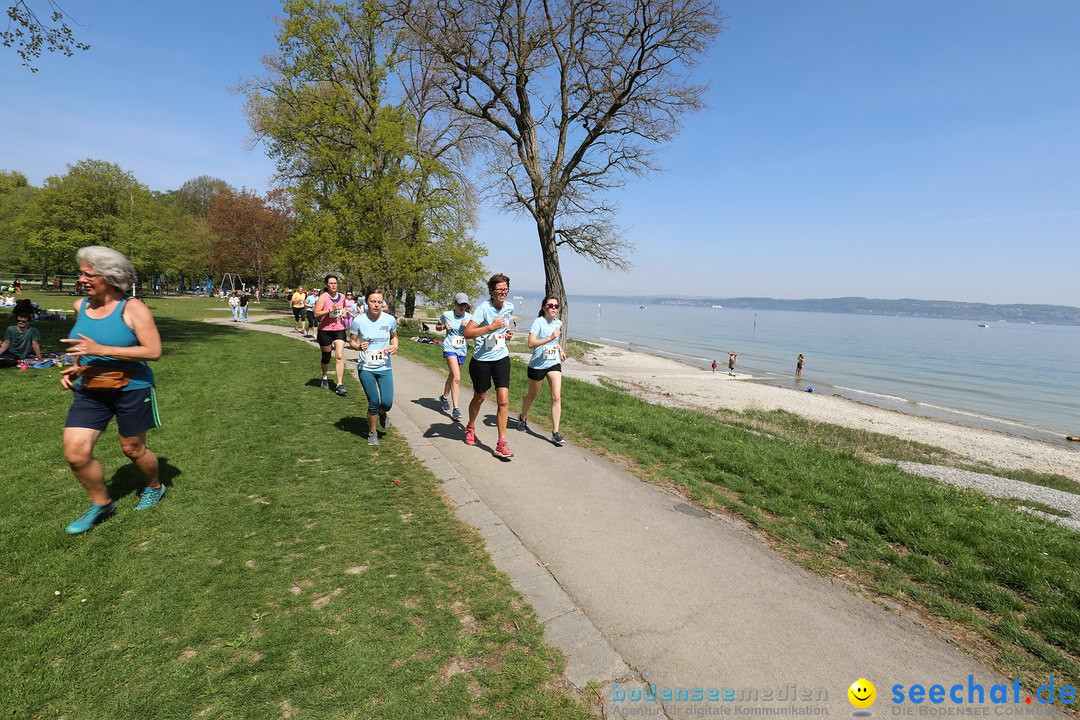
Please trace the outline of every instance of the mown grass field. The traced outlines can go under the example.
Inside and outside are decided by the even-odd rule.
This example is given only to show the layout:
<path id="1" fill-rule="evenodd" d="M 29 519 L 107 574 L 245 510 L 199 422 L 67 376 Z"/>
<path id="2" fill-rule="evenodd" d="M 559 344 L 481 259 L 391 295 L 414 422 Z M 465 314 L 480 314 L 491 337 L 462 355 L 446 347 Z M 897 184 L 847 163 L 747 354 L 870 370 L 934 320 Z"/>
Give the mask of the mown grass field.
<path id="1" fill-rule="evenodd" d="M 310 346 L 279 336 L 202 323 L 197 318 L 228 315 L 222 303 L 203 299 L 149 300 L 165 342 L 166 356 L 155 365 L 163 426 L 148 436 L 169 490 L 159 508 L 133 513 L 139 478 L 119 451 L 113 427 L 103 435 L 97 450 L 119 509 L 115 517 L 83 536 L 68 537 L 63 527 L 88 507 L 88 500 L 63 461 L 60 438 L 70 396 L 59 387 L 56 370 L 0 371 L 0 386 L 9 438 L 0 502 L 0 694 L 3 716 L 23 718 L 585 718 L 590 712 L 560 679 L 561 655 L 543 646 L 541 624 L 490 562 L 477 535 L 454 519 L 435 481 L 393 429 L 378 448 L 367 447 L 360 388 L 352 376 L 345 400 L 316 387 L 317 354 Z M 73 322 L 40 322 L 46 350 L 54 350 Z"/>
<path id="2" fill-rule="evenodd" d="M 814 572 L 848 583 L 852 590 L 919 611 L 977 657 L 1035 688 L 1054 677 L 1075 687 L 1080 683 L 1080 535 L 1017 510 L 1009 503 L 940 484 L 870 460 L 875 457 L 958 463 L 941 449 L 807 421 L 788 414 L 720 411 L 712 414 L 652 405 L 617 389 L 564 379 L 562 430 L 569 440 L 620 462 L 644 480 L 675 487 L 701 506 L 737 514 L 763 532 L 773 547 Z M 440 370 L 444 367 L 437 347 L 402 341 L 401 354 Z M 526 390 L 525 365 L 515 360 L 511 391 L 511 408 L 518 408 Z M 530 412 L 530 423 L 542 427 L 549 411 L 548 393 L 543 391 Z"/>

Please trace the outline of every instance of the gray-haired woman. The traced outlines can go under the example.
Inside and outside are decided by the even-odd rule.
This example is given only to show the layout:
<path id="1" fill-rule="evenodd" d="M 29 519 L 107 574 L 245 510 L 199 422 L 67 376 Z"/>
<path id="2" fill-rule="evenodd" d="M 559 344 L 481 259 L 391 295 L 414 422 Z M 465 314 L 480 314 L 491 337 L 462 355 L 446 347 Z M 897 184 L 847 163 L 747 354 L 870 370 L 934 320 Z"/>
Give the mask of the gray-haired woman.
<path id="1" fill-rule="evenodd" d="M 76 255 L 80 280 L 88 296 L 75 301 L 73 307 L 77 318 L 70 337 L 60 341 L 69 345 L 67 352 L 77 359 L 76 366 L 63 370 L 61 376 L 62 387 L 73 391 L 73 401 L 68 413 L 63 436 L 64 455 L 73 473 L 90 495 L 92 506 L 85 514 L 66 527 L 69 534 L 83 533 L 112 516 L 116 509 L 104 482 L 104 469 L 93 453 L 96 442 L 112 417 L 116 417 L 121 449 L 144 476 L 146 483 L 136 510 L 148 509 L 157 504 L 166 492 L 158 477 L 158 459 L 145 445 L 146 431 L 159 425 L 153 374 L 146 362 L 160 359 L 162 352 L 161 339 L 150 310 L 140 300 L 127 296 L 135 280 L 134 267 L 124 255 L 107 247 L 91 246 L 80 249 Z"/>

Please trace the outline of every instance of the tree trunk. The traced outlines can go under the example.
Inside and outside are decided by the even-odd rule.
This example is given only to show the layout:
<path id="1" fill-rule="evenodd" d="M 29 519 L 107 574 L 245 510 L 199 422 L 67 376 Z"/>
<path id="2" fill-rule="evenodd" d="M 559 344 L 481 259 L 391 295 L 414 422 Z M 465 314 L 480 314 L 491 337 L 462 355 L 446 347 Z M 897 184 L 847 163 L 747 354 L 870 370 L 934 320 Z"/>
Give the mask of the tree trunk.
<path id="1" fill-rule="evenodd" d="M 405 293 L 405 318 L 413 318 L 415 314 L 416 299 L 416 295 L 415 291 L 410 290 Z"/>
<path id="2" fill-rule="evenodd" d="M 545 274 L 545 291 L 547 295 L 557 297 L 560 302 L 560 310 L 559 317 L 563 323 L 562 333 L 564 340 L 568 337 L 569 317 L 569 308 L 562 277 L 558 253 L 558 247 L 555 241 L 554 218 L 541 218 L 536 220 Z"/>

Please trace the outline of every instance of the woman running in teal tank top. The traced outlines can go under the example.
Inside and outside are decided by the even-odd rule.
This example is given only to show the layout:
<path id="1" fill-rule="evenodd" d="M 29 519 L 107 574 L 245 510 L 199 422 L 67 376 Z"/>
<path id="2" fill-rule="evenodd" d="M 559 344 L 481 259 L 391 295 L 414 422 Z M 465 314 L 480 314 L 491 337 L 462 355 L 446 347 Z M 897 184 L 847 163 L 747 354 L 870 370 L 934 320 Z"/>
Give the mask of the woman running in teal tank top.
<path id="1" fill-rule="evenodd" d="M 147 483 L 135 510 L 149 509 L 160 501 L 166 490 L 158 476 L 158 459 L 145 445 L 146 431 L 159 426 L 153 374 L 146 362 L 159 359 L 162 353 L 161 339 L 150 311 L 142 301 L 126 296 L 135 279 L 134 267 L 124 255 L 104 246 L 83 247 L 77 254 L 79 277 L 88 297 L 76 300 L 73 305 L 77 318 L 70 337 L 60 340 L 69 346 L 67 353 L 76 358 L 77 365 L 61 372 L 61 385 L 74 393 L 63 433 L 64 455 L 74 475 L 88 492 L 93 505 L 86 513 L 66 527 L 69 535 L 86 532 L 113 515 L 116 509 L 104 481 L 104 468 L 93 454 L 96 442 L 112 418 L 116 418 L 121 448 L 142 474 Z"/>

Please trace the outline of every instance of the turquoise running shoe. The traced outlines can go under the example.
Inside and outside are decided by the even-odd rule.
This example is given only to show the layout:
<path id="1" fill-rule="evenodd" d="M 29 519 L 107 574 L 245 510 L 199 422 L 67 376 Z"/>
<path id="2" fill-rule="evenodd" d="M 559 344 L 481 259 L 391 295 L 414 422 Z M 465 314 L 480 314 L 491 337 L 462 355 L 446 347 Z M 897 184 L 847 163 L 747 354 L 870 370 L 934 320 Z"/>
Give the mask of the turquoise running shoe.
<path id="1" fill-rule="evenodd" d="M 141 495 L 140 502 L 136 505 L 135 510 L 137 511 L 149 509 L 158 504 L 161 500 L 166 491 L 166 487 L 163 484 L 156 488 L 148 487 L 144 489 Z"/>
<path id="2" fill-rule="evenodd" d="M 108 519 L 115 513 L 115 502 L 111 501 L 107 505 L 101 506 L 95 504 L 82 516 L 67 526 L 66 531 L 68 534 L 75 535 L 85 533 L 95 526 Z"/>

